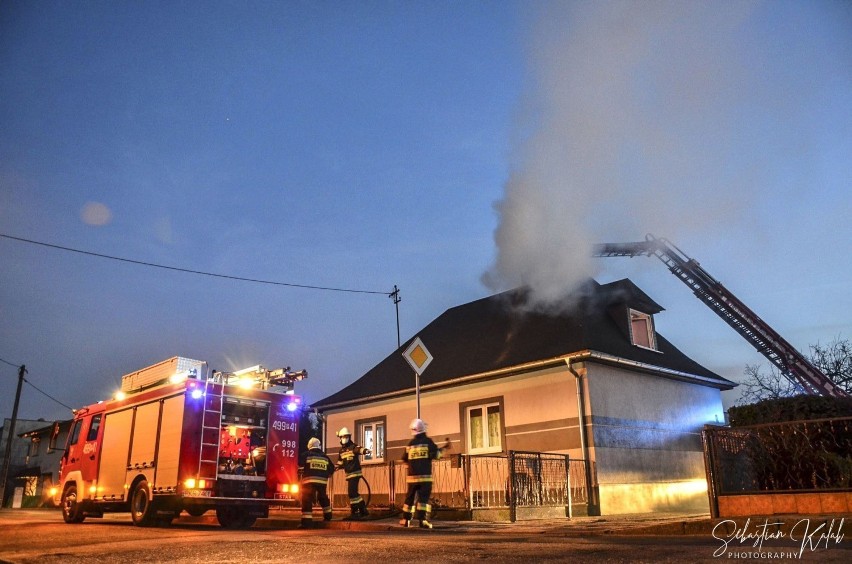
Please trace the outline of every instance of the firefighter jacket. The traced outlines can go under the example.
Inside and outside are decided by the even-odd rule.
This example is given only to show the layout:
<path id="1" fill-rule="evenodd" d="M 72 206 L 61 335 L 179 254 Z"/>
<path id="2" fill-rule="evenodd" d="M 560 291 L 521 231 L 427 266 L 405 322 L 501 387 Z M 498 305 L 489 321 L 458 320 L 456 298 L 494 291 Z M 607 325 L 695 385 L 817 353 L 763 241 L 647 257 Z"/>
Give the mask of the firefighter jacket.
<path id="1" fill-rule="evenodd" d="M 303 472 L 301 482 L 305 484 L 309 483 L 327 485 L 328 481 L 334 470 L 334 465 L 328 456 L 319 449 L 312 449 L 300 454 L 299 465 Z"/>
<path id="2" fill-rule="evenodd" d="M 341 446 L 338 455 L 338 465 L 344 469 L 346 479 L 355 478 L 362 476 L 360 460 L 359 455 L 363 454 L 366 449 L 356 444 L 350 440 L 345 446 Z"/>
<path id="3" fill-rule="evenodd" d="M 416 434 L 407 446 L 403 454 L 402 459 L 407 462 L 408 472 L 407 479 L 407 483 L 432 482 L 432 460 L 439 458 L 441 454 L 440 450 L 434 442 L 424 433 Z"/>

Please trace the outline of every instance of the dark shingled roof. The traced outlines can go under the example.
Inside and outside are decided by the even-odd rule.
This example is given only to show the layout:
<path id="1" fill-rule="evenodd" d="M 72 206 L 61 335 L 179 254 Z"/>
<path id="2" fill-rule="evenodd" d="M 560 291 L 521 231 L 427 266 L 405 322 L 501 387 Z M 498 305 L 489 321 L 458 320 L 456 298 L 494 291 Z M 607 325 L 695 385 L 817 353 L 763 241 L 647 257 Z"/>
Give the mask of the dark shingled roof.
<path id="1" fill-rule="evenodd" d="M 721 388 L 729 389 L 734 384 L 702 366 L 685 355 L 657 332 L 657 352 L 634 346 L 630 343 L 626 306 L 651 315 L 664 310 L 628 279 L 601 285 L 591 279 L 577 292 L 572 306 L 556 313 L 544 313 L 523 308 L 528 291 L 518 289 L 491 296 L 449 309 L 417 333 L 434 358 L 421 377 L 421 386 L 435 384 L 465 376 L 480 374 L 536 361 L 556 358 L 587 350 L 710 379 Z M 413 371 L 401 354 L 413 337 L 352 384 L 314 404 L 321 407 L 413 388 Z"/>

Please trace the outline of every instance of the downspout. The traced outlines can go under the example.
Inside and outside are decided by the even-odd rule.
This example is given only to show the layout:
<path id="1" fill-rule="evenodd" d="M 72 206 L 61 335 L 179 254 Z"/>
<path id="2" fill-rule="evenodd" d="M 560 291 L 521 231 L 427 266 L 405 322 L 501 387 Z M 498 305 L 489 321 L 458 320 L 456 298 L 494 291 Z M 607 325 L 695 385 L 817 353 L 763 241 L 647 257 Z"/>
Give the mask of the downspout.
<path id="1" fill-rule="evenodd" d="M 592 482 L 592 468 L 589 447 L 586 432 L 586 425 L 585 421 L 586 409 L 585 388 L 582 374 L 575 370 L 572 358 L 566 358 L 565 360 L 568 370 L 575 378 L 578 406 L 578 423 L 581 447 L 584 460 L 585 477 L 588 500 L 587 510 L 589 515 L 600 515 L 600 508 L 597 499 L 597 492 L 593 489 Z"/>

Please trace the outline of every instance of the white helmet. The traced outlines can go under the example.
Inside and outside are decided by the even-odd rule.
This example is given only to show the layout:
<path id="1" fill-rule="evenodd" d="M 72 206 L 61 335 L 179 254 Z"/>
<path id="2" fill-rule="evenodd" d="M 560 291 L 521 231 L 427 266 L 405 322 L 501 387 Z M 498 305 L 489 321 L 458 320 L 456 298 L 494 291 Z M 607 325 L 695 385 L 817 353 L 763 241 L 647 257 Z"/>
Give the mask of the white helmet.
<path id="1" fill-rule="evenodd" d="M 409 427 L 411 431 L 414 435 L 422 433 L 426 431 L 426 425 L 424 421 L 418 418 L 412 421 Z"/>
<path id="2" fill-rule="evenodd" d="M 337 433 L 337 437 L 350 436 L 351 436 L 351 433 L 347 427 L 342 427 Z"/>
<path id="3" fill-rule="evenodd" d="M 317 449 L 321 449 L 321 443 L 319 439 L 314 437 L 309 440 L 307 444 L 307 448 L 310 450 Z"/>

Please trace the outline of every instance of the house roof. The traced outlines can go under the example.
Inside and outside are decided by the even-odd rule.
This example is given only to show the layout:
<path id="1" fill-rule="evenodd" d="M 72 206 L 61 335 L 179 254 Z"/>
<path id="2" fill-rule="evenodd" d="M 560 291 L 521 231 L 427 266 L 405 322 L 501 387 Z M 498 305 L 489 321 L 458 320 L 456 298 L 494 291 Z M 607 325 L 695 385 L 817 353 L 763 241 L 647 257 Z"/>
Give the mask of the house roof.
<path id="1" fill-rule="evenodd" d="M 735 384 L 712 372 L 688 357 L 657 332 L 657 352 L 635 346 L 630 341 L 626 307 L 650 314 L 664 310 L 628 279 L 601 285 L 591 279 L 579 289 L 571 306 L 553 314 L 524 308 L 528 290 L 516 289 L 448 309 L 417 333 L 434 358 L 421 377 L 421 387 L 438 384 L 467 376 L 482 374 L 549 359 L 555 359 L 583 351 L 593 351 L 617 358 L 680 373 L 697 376 L 710 385 L 725 389 L 732 388 Z M 409 390 L 413 387 L 413 371 L 401 354 L 411 339 L 350 385 L 314 404 L 318 408 Z"/>
<path id="2" fill-rule="evenodd" d="M 57 424 L 59 427 L 60 431 L 69 429 L 73 420 L 69 419 L 70 420 L 55 421 L 47 425 L 18 434 L 18 436 L 22 438 L 35 437 L 42 435 L 48 435 L 52 433 Z"/>

